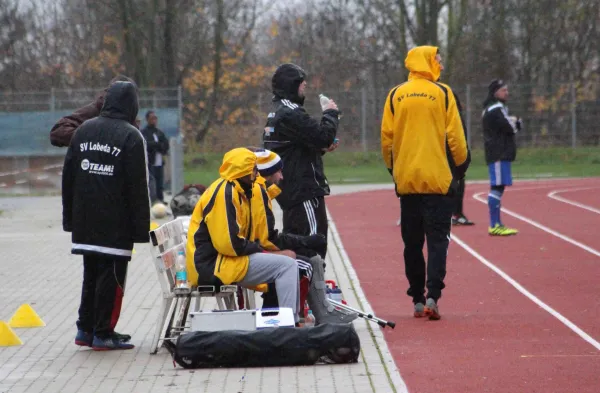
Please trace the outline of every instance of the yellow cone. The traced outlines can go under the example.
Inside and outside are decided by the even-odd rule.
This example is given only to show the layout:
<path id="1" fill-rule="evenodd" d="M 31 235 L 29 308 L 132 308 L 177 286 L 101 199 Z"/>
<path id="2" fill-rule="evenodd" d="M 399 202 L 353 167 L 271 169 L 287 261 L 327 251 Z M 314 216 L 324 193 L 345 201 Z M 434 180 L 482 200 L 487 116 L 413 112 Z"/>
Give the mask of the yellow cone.
<path id="1" fill-rule="evenodd" d="M 158 228 L 159 226 L 159 224 L 155 222 L 152 221 L 150 224 L 150 230 L 154 230 Z"/>
<path id="2" fill-rule="evenodd" d="M 0 347 L 7 346 L 13 346 L 22 345 L 23 343 L 17 335 L 6 322 L 0 320 Z"/>
<path id="3" fill-rule="evenodd" d="M 46 326 L 42 319 L 38 315 L 29 304 L 22 304 L 19 308 L 11 318 L 8 323 L 10 327 L 15 328 L 20 328 L 41 327 Z"/>

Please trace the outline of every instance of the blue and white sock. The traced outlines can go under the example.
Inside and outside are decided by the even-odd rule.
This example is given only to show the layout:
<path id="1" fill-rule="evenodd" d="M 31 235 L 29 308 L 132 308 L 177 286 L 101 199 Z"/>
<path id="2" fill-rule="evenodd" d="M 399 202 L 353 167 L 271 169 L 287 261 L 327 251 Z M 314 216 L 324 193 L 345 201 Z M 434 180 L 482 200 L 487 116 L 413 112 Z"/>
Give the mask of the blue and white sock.
<path id="1" fill-rule="evenodd" d="M 496 224 L 502 225 L 500 218 L 501 200 L 502 192 L 497 190 L 491 190 L 488 196 L 488 203 L 490 218 L 490 224 L 492 228 L 496 226 Z"/>

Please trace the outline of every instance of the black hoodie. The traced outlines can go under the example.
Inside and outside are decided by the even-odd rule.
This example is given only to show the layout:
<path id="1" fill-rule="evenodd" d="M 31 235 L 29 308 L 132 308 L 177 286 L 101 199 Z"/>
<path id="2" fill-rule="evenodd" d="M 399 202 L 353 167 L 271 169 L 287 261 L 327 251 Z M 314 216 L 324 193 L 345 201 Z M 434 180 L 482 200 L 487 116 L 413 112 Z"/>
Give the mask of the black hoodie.
<path id="1" fill-rule="evenodd" d="M 284 163 L 283 172 L 284 177 L 280 185 L 282 192 L 276 199 L 282 208 L 286 209 L 313 198 L 329 195 L 330 191 L 324 171 L 322 157 L 324 150 L 332 145 L 336 136 L 339 120 L 339 112 L 335 110 L 326 110 L 321 117 L 320 121 L 310 117 L 303 107 L 304 97 L 298 96 L 298 88 L 306 77 L 306 73 L 299 66 L 292 64 L 284 64 L 279 66 L 272 78 L 273 102 L 272 110 L 268 115 L 263 138 L 265 148 L 275 152 L 281 157 Z"/>
<path id="2" fill-rule="evenodd" d="M 137 88 L 134 84 L 127 82 L 116 82 L 109 87 L 99 117 L 83 122 L 73 137 L 65 158 L 62 179 L 63 229 L 68 232 L 72 232 L 72 254 L 93 254 L 108 255 L 112 258 L 130 260 L 134 243 L 143 243 L 149 241 L 150 207 L 148 189 L 145 141 L 138 129 L 131 124 L 135 122 L 138 110 Z"/>

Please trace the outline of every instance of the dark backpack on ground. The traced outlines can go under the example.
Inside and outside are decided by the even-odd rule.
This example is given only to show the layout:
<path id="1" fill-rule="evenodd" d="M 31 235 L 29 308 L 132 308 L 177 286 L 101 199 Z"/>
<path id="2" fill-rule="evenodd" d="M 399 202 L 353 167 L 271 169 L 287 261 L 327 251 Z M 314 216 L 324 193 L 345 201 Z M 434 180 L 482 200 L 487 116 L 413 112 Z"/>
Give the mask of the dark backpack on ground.
<path id="1" fill-rule="evenodd" d="M 174 196 L 170 202 L 170 208 L 175 218 L 179 216 L 185 216 L 192 215 L 194 209 L 200 197 L 206 189 L 206 187 L 200 184 L 188 184 L 181 191 Z"/>

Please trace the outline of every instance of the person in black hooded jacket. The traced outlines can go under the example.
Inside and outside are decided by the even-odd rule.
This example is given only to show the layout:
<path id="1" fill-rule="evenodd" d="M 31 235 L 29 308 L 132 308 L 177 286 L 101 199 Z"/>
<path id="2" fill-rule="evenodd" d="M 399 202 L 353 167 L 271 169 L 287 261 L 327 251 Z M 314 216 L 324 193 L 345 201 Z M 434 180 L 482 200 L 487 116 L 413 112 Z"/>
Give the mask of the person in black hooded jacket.
<path id="1" fill-rule="evenodd" d="M 75 343 L 82 346 L 91 346 L 94 350 L 130 349 L 135 346 L 126 343 L 132 337 L 115 333 L 114 329 L 120 314 L 128 263 L 132 257 L 133 243 L 145 243 L 149 241 L 150 210 L 146 149 L 144 138 L 134 125 L 138 111 L 137 87 L 132 82 L 115 82 L 109 87 L 99 116 L 84 122 L 73 136 L 65 157 L 62 180 L 63 230 L 72 233 L 72 253 L 83 255 L 84 267 L 82 293 Z"/>
<path id="2" fill-rule="evenodd" d="M 279 66 L 272 78 L 273 104 L 272 109 L 268 116 L 263 138 L 265 148 L 278 154 L 285 164 L 283 170 L 283 179 L 280 185 L 282 192 L 276 199 L 283 211 L 283 232 L 301 235 L 321 234 L 326 237 L 328 227 L 324 196 L 329 195 L 330 191 L 323 165 L 322 155 L 337 148 L 336 137 L 339 121 L 339 112 L 336 104 L 331 100 L 324 109 L 320 120 L 310 117 L 303 107 L 305 97 L 304 93 L 306 86 L 306 72 L 296 64 L 287 63 Z M 325 259 L 327 246 L 326 245 L 317 253 Z"/>

